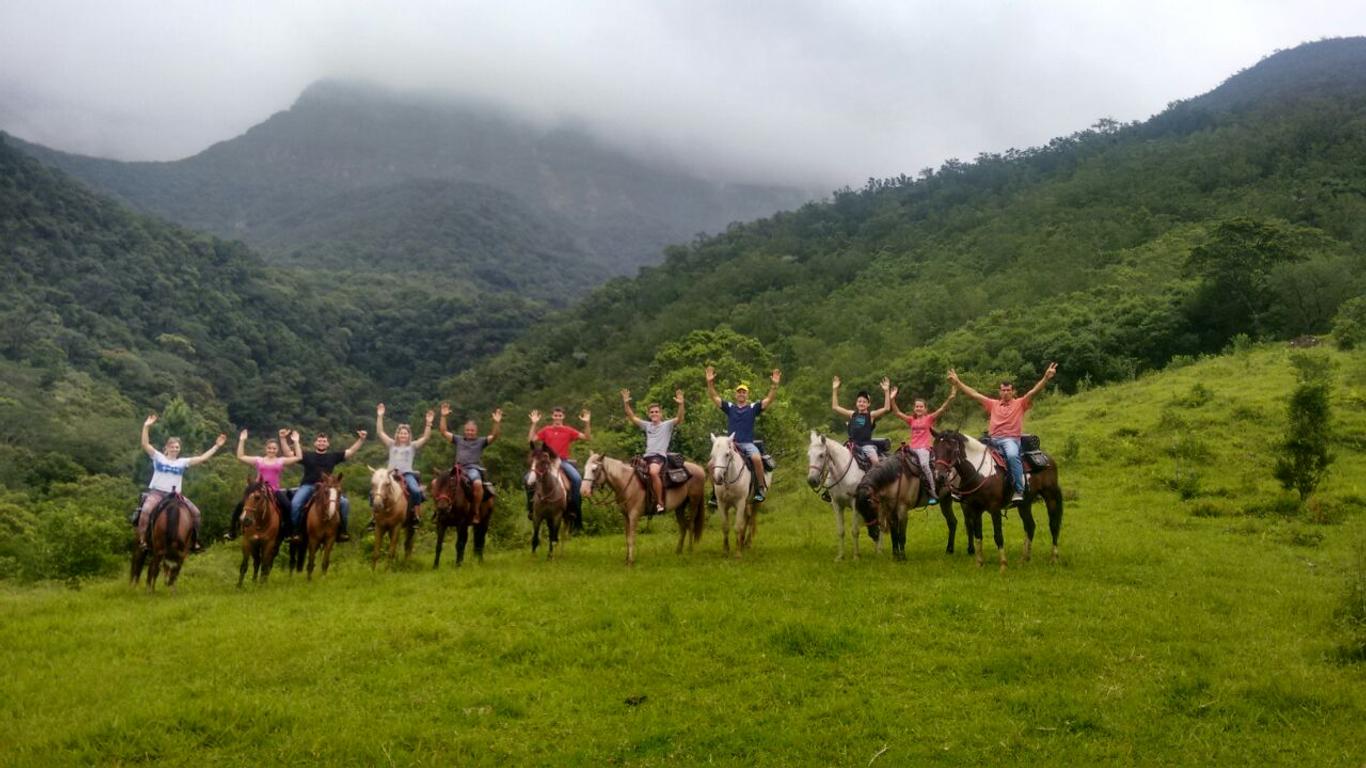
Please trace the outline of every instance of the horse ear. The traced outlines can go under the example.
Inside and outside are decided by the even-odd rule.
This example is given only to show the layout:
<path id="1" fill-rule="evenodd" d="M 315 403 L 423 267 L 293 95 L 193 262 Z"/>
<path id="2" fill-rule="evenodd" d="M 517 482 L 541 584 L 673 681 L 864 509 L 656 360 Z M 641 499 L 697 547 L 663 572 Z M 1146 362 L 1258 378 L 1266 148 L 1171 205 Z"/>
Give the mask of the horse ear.
<path id="1" fill-rule="evenodd" d="M 736 433 L 732 432 L 729 434 L 729 438 L 732 440 L 734 440 L 735 436 L 735 434 Z"/>
<path id="2" fill-rule="evenodd" d="M 822 444 L 822 445 L 826 445 L 828 441 L 827 442 L 827 437 L 824 435 L 820 435 L 820 440 Z"/>
<path id="3" fill-rule="evenodd" d="M 372 474 L 378 471 L 377 469 L 367 464 L 366 466 L 367 468 Z"/>
<path id="4" fill-rule="evenodd" d="M 337 482 L 340 483 L 343 479 L 345 474 L 339 473 L 336 477 Z"/>
<path id="5" fill-rule="evenodd" d="M 930 431 L 933 437 L 937 439 L 941 436 L 940 432 L 931 427 Z"/>

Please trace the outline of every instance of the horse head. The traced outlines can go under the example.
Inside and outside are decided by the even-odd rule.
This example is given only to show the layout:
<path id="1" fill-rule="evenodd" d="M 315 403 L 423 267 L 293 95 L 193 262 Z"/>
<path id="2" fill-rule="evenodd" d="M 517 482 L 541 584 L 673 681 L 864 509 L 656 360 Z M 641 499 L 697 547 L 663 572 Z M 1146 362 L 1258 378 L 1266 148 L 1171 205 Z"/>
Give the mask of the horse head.
<path id="1" fill-rule="evenodd" d="M 260 513 L 267 509 L 272 500 L 273 493 L 265 483 L 258 480 L 250 485 L 246 492 L 241 518 L 241 527 L 245 528 L 255 526 Z"/>
<path id="2" fill-rule="evenodd" d="M 820 484 L 825 473 L 828 459 L 828 441 L 826 437 L 812 430 L 810 436 L 808 451 L 808 483 L 814 488 Z"/>
<path id="3" fill-rule="evenodd" d="M 582 483 L 581 490 L 583 496 L 590 496 L 593 492 L 605 479 L 605 469 L 602 454 L 594 452 L 590 454 L 589 458 L 585 464 L 582 473 Z"/>
<path id="4" fill-rule="evenodd" d="M 431 489 L 436 509 L 441 513 L 449 511 L 454 505 L 458 495 L 459 487 L 458 479 L 452 470 L 448 469 L 434 472 L 431 484 Z"/>
<path id="5" fill-rule="evenodd" d="M 933 432 L 934 441 L 931 449 L 936 486 L 940 488 L 950 488 L 950 476 L 957 471 L 958 464 L 966 459 L 966 445 L 967 437 L 961 433 L 956 431 Z"/>
<path id="6" fill-rule="evenodd" d="M 712 473 L 713 485 L 724 485 L 728 483 L 727 477 L 737 451 L 734 445 L 733 434 L 718 435 L 711 434 L 712 447 L 708 465 Z M 732 478 L 729 482 L 733 482 Z"/>
<path id="7" fill-rule="evenodd" d="M 321 479 L 320 486 L 321 494 L 324 500 L 324 518 L 330 520 L 338 515 L 340 506 L 342 474 L 333 475 L 324 474 Z"/>

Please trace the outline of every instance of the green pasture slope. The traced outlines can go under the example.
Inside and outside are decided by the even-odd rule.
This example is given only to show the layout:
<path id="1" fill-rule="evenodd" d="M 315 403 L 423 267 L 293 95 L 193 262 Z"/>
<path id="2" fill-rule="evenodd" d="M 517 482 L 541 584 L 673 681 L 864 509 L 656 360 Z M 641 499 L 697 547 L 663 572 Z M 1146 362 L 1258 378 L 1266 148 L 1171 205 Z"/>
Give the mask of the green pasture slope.
<path id="1" fill-rule="evenodd" d="M 4 586 L 0 600 L 0 763 L 476 765 L 883 765 L 937 764 L 1360 765 L 1366 758 L 1366 664 L 1341 660 L 1334 614 L 1366 564 L 1365 354 L 1321 351 L 1338 361 L 1335 403 L 1342 443 L 1334 470 L 1308 511 L 1289 510 L 1268 474 L 1268 445 L 1277 435 L 1293 378 L 1280 346 L 1246 350 L 1090 392 L 1042 399 L 1031 422 L 1051 450 L 1071 455 L 1061 473 L 1070 492 L 1061 564 L 1021 563 L 1019 519 L 1007 520 L 1008 572 L 976 568 L 965 554 L 943 555 L 944 527 L 937 513 L 914 512 L 908 564 L 883 555 L 836 563 L 830 512 L 802 485 L 799 466 L 784 467 L 751 555 L 739 562 L 722 558 L 720 529 L 710 520 L 700 552 L 674 557 L 672 521 L 655 520 L 634 570 L 622 567 L 623 542 L 617 534 L 573 540 L 560 561 L 548 563 L 504 537 L 484 564 L 430 571 L 431 533 L 424 530 L 418 560 L 394 573 L 371 574 L 354 545 L 343 546 L 332 575 L 310 585 L 280 574 L 268 587 L 235 590 L 237 553 L 224 545 L 190 563 L 178 594 L 149 596 L 113 578 L 80 588 Z"/>

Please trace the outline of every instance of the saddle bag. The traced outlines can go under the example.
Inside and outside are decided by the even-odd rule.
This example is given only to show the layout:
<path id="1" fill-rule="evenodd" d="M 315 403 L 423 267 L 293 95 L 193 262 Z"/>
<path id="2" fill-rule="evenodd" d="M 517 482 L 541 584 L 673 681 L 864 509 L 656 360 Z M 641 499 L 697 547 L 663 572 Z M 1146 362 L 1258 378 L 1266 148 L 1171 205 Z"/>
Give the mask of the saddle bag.
<path id="1" fill-rule="evenodd" d="M 875 446 L 878 453 L 881 456 L 886 456 L 891 449 L 892 440 L 888 438 L 875 438 L 870 442 Z"/>
<path id="2" fill-rule="evenodd" d="M 1041 470 L 1052 465 L 1051 457 L 1041 450 L 1023 451 L 1023 457 L 1027 465 L 1034 470 Z"/>
<path id="3" fill-rule="evenodd" d="M 1040 439 L 1037 435 L 1029 434 L 1022 434 L 1021 439 L 1021 453 L 1041 452 L 1041 443 Z"/>

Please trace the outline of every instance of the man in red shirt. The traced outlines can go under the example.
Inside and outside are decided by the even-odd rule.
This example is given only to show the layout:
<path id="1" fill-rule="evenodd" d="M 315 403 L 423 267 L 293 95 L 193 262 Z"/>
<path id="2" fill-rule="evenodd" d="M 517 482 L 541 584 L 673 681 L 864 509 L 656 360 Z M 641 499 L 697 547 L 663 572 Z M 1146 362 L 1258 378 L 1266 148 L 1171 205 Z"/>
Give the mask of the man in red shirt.
<path id="1" fill-rule="evenodd" d="M 591 439 L 591 411 L 583 409 L 579 417 L 584 426 L 582 432 L 564 423 L 566 413 L 562 407 L 556 406 L 551 410 L 551 424 L 538 430 L 542 415 L 539 410 L 532 410 L 529 415 L 530 424 L 528 442 L 541 441 L 560 458 L 562 467 L 571 482 L 567 512 L 573 522 L 576 531 L 582 529 L 581 502 L 582 475 L 572 460 L 571 446 L 574 441 Z M 531 512 L 531 491 L 528 487 L 528 517 Z"/>
<path id="2" fill-rule="evenodd" d="M 989 398 L 961 382 L 954 369 L 949 369 L 947 376 L 952 385 L 980 403 L 987 412 L 989 419 L 988 429 L 989 443 L 993 444 L 1004 454 L 1010 473 L 1014 489 L 1012 503 L 1022 502 L 1025 485 L 1020 446 L 1023 429 L 1024 413 L 1032 407 L 1032 400 L 1055 375 L 1057 366 L 1056 362 L 1051 362 L 1039 382 L 1021 397 L 1015 397 L 1013 384 L 1008 381 L 1000 383 L 998 399 Z"/>

